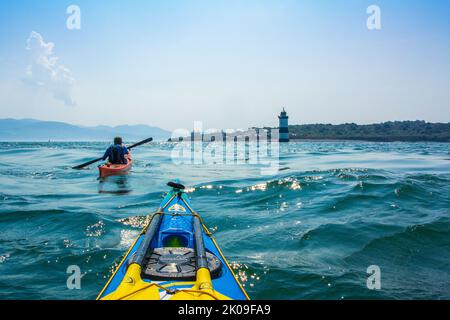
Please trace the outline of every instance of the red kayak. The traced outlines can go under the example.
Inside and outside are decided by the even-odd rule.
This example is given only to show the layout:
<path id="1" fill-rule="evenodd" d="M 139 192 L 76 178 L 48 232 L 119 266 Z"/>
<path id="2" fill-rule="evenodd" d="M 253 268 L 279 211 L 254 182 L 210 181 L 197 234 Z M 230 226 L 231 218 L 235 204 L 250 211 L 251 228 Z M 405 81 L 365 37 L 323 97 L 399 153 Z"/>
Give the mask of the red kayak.
<path id="1" fill-rule="evenodd" d="M 101 178 L 108 176 L 125 174 L 130 170 L 132 166 L 132 162 L 131 153 L 130 153 L 125 156 L 127 160 L 127 164 L 116 164 L 106 163 L 98 167 L 99 169 L 99 174 Z"/>

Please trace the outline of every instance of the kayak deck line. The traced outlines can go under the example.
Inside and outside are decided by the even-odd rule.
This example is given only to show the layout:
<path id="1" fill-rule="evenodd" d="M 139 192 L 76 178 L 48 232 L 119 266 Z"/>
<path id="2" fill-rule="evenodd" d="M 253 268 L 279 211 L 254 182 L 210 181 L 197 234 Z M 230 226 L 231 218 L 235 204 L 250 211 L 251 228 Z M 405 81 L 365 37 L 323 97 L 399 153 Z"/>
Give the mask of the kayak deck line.
<path id="1" fill-rule="evenodd" d="M 249 300 L 248 296 L 200 215 L 192 209 L 185 193 L 174 187 L 165 197 L 160 208 L 152 214 L 151 218 L 129 249 L 97 298 L 99 300 L 107 299 L 118 300 L 132 299 L 145 300 L 227 300 L 232 299 Z M 172 241 L 174 237 L 178 241 Z"/>

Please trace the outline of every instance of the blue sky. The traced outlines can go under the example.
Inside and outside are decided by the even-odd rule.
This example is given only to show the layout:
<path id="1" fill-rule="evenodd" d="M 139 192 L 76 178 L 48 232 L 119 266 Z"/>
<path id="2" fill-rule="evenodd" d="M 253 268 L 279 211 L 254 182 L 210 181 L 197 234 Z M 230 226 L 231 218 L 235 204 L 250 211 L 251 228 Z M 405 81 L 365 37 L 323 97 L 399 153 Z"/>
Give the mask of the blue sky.
<path id="1" fill-rule="evenodd" d="M 31 118 L 63 121 L 82 125 L 137 123 L 156 125 L 167 129 L 192 128 L 194 120 L 202 120 L 205 128 L 245 128 L 255 125 L 276 125 L 276 116 L 283 105 L 288 111 L 291 123 L 341 123 L 346 122 L 369 123 L 392 120 L 416 120 L 450 122 L 450 1 L 401 1 L 327 0 L 295 1 L 291 0 L 139 1 L 86 1 L 16 0 L 0 2 L 0 117 Z M 66 25 L 66 8 L 73 3 L 81 8 L 81 30 L 67 30 Z M 382 30 L 370 31 L 366 28 L 367 7 L 373 4 L 380 6 Z M 55 44 L 48 56 L 51 66 L 42 68 L 42 49 L 48 49 L 49 42 Z M 38 49 L 27 50 L 27 41 L 34 30 L 30 46 L 37 45 Z"/>

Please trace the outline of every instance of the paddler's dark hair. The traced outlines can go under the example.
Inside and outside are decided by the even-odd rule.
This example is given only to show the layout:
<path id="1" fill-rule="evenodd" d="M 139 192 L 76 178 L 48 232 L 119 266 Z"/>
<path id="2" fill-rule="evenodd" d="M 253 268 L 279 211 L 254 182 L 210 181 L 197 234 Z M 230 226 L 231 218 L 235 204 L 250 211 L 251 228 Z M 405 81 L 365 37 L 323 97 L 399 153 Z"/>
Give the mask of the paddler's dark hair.
<path id="1" fill-rule="evenodd" d="M 120 137 L 115 137 L 114 140 L 114 144 L 116 144 L 121 145 L 122 143 L 122 138 Z"/>

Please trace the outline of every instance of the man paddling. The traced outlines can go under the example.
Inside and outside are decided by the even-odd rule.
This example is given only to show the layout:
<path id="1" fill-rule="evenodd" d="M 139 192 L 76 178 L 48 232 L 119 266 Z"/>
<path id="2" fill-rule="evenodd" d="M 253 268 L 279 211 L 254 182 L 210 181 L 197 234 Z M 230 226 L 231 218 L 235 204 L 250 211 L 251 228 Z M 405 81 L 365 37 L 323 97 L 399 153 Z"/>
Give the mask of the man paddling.
<path id="1" fill-rule="evenodd" d="M 104 160 L 109 156 L 108 151 L 105 154 L 106 157 L 104 159 L 103 157 L 101 158 L 94 159 L 79 165 L 72 167 L 72 169 L 81 169 L 89 165 L 99 161 Z M 152 138 L 148 138 L 144 140 L 143 140 L 132 145 L 127 148 L 124 147 L 122 145 L 122 150 L 125 148 L 126 152 L 127 153 L 123 152 L 124 155 L 128 153 L 128 150 L 152 141 L 154 139 Z M 117 142 L 121 142 L 123 140 L 121 139 Z"/>
<path id="2" fill-rule="evenodd" d="M 127 164 L 127 160 L 125 156 L 129 153 L 128 149 L 123 145 L 122 138 L 120 137 L 115 137 L 114 139 L 114 143 L 107 149 L 103 157 L 102 156 L 102 160 L 106 160 L 108 157 L 108 161 L 112 164 Z"/>

